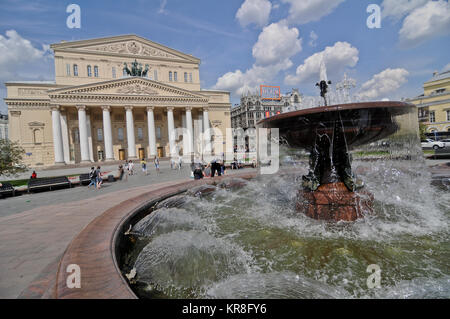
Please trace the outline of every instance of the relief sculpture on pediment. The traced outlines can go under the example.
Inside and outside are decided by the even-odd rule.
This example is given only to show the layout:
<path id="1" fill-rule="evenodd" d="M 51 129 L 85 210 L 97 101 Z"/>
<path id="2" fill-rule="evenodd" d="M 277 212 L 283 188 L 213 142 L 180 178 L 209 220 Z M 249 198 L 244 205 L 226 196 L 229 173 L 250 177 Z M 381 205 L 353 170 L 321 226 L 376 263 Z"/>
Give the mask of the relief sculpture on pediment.
<path id="1" fill-rule="evenodd" d="M 144 85 L 136 84 L 135 85 L 131 85 L 123 87 L 117 89 L 116 93 L 126 94 L 153 95 L 158 95 L 157 91 L 156 91 L 149 87 Z"/>

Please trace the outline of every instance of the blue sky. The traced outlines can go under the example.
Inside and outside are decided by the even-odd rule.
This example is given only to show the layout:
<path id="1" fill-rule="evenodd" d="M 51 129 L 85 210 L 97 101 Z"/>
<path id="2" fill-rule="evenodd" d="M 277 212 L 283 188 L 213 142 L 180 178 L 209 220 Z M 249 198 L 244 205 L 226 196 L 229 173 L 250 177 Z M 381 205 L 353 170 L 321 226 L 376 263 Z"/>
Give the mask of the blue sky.
<path id="1" fill-rule="evenodd" d="M 1 0 L 0 5 L 0 82 L 0 113 L 6 113 L 6 107 L 3 100 L 6 94 L 3 82 L 15 80 L 54 80 L 53 59 L 47 45 L 65 40 L 77 40 L 125 34 L 135 34 L 200 58 L 202 62 L 200 69 L 203 88 L 225 89 L 232 92 L 232 102 L 237 103 L 242 90 L 257 88 L 261 84 L 282 86 L 282 93 L 297 88 L 306 95 L 318 94 L 314 85 L 318 78 L 317 63 L 323 55 L 329 71 L 328 78 L 337 83 L 345 73 L 357 80 L 358 86 L 355 91 L 371 99 L 411 97 L 422 93 L 422 84 L 431 78 L 433 71 L 442 71 L 450 67 L 450 12 L 448 1 L 406 0 L 230 0 L 165 0 L 111 1 L 43 1 Z M 66 8 L 71 2 L 81 6 L 81 29 L 69 29 L 66 25 Z M 369 29 L 365 23 L 370 14 L 365 11 L 369 4 L 378 4 L 382 9 L 381 29 Z"/>

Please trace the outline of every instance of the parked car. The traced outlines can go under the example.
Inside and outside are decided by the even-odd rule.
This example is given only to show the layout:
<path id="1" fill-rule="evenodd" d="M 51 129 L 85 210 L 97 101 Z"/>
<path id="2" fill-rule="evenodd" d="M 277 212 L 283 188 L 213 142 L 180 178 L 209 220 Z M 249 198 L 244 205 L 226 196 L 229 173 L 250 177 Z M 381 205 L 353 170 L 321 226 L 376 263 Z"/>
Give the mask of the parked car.
<path id="1" fill-rule="evenodd" d="M 444 148 L 445 146 L 444 142 L 440 141 L 436 141 L 431 139 L 424 139 L 426 140 L 421 140 L 421 144 L 422 148 L 432 148 L 436 150 L 436 149 L 440 148 Z"/>
<path id="2" fill-rule="evenodd" d="M 440 142 L 443 142 L 445 146 L 446 147 L 450 147 L 450 139 L 442 139 L 444 140 L 440 140 Z"/>

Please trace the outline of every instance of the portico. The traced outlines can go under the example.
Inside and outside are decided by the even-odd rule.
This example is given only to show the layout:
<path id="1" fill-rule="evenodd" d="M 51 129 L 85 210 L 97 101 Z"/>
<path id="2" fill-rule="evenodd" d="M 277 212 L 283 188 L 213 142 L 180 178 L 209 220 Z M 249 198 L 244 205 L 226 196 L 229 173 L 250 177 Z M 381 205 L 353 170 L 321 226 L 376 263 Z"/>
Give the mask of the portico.
<path id="1" fill-rule="evenodd" d="M 55 163 L 64 163 L 67 158 L 63 145 L 64 135 L 69 135 L 70 128 L 76 128 L 78 132 L 78 140 L 74 135 L 68 138 L 74 144 L 79 144 L 80 162 L 91 162 L 90 154 L 94 153 L 94 159 L 99 160 L 99 152 L 105 156 L 104 160 L 118 160 L 123 159 L 120 151 L 126 150 L 125 159 L 139 159 L 144 152 L 146 159 L 152 159 L 156 156 L 175 157 L 182 155 L 185 159 L 189 159 L 193 156 L 200 156 L 207 151 L 210 144 L 210 134 L 204 134 L 209 130 L 208 99 L 204 96 L 161 84 L 147 79 L 136 77 L 131 77 L 123 79 L 90 85 L 53 90 L 49 93 L 52 106 L 52 111 Z M 193 119 L 202 124 L 200 130 L 201 134 L 194 134 Z M 62 130 L 60 124 L 64 117 L 69 119 L 66 130 Z M 194 148 L 194 139 L 201 139 L 202 148 Z M 132 93 L 124 95 L 118 95 L 114 92 L 125 90 Z M 88 142 L 88 131 L 94 132 L 92 137 L 93 143 Z M 118 123 L 124 113 L 125 127 Z M 126 132 L 126 139 L 121 133 L 124 127 Z M 88 113 L 91 121 L 87 122 Z M 158 118 L 155 122 L 155 113 Z M 137 116 L 138 122 L 134 121 Z"/>

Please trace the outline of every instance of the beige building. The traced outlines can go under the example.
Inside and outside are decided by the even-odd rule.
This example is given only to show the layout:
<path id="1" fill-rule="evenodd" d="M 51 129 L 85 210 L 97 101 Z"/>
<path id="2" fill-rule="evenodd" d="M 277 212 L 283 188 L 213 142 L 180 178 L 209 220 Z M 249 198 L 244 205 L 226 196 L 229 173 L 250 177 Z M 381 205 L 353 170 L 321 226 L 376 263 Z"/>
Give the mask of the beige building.
<path id="1" fill-rule="evenodd" d="M 419 121 L 427 126 L 427 133 L 450 132 L 450 71 L 440 73 L 435 72 L 430 80 L 424 83 L 424 94 L 408 100 L 408 102 L 415 104 L 418 108 Z"/>
<path id="2" fill-rule="evenodd" d="M 194 57 L 134 35 L 104 38 L 60 43 L 51 45 L 55 58 L 55 82 L 6 82 L 7 96 L 5 100 L 9 113 L 9 135 L 11 140 L 19 142 L 26 151 L 25 162 L 30 166 L 142 158 L 165 157 L 183 155 L 186 160 L 206 154 L 220 154 L 225 151 L 226 144 L 217 135 L 226 134 L 226 128 L 231 127 L 229 92 L 202 90 L 200 86 L 199 59 Z M 124 68 L 125 63 L 131 75 Z"/>

